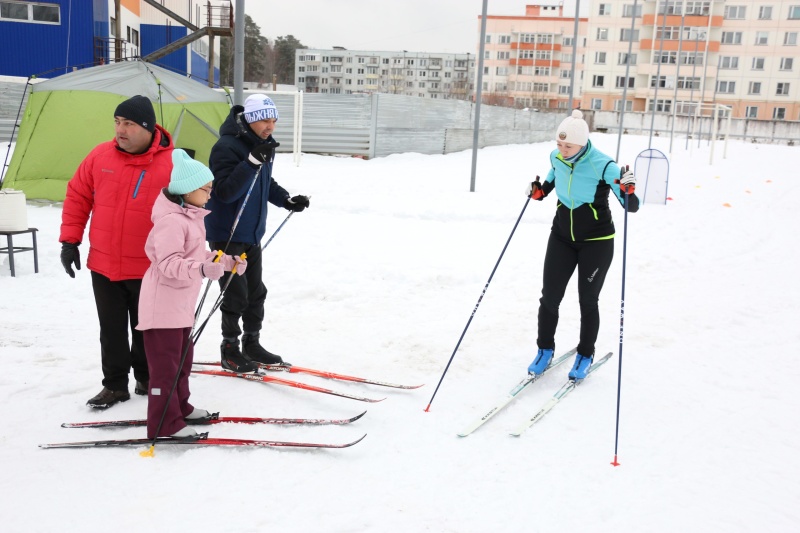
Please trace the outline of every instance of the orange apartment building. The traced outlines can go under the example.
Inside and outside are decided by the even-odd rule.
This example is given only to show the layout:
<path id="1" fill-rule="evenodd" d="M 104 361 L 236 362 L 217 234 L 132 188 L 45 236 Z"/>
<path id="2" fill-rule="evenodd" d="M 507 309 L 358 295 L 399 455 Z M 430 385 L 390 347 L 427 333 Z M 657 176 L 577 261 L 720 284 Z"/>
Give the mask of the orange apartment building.
<path id="1" fill-rule="evenodd" d="M 800 120 L 800 49 L 798 45 L 800 30 L 800 0 L 700 0 L 638 0 L 634 9 L 634 0 L 595 1 L 590 2 L 588 17 L 579 19 L 576 77 L 581 89 L 575 91 L 575 107 L 599 110 L 620 110 L 625 92 L 626 110 L 644 112 L 654 109 L 667 113 L 690 114 L 702 103 L 701 112 L 708 115 L 712 104 L 731 106 L 732 117 L 771 120 Z M 562 5 L 550 6 L 527 5 L 524 17 L 487 17 L 487 36 L 483 91 L 496 98 L 506 92 L 507 103 L 535 106 L 537 101 L 550 107 L 566 107 L 572 48 L 573 17 L 563 18 Z"/>
<path id="2" fill-rule="evenodd" d="M 527 5 L 524 16 L 507 16 L 487 15 L 482 92 L 483 102 L 521 107 L 536 107 L 567 108 L 569 100 L 572 58 L 576 51 L 574 35 L 574 17 L 565 17 L 562 5 Z M 576 81 L 574 85 L 574 106 L 578 107 L 581 100 L 581 75 L 584 69 L 585 42 L 588 20 L 581 17 L 579 24 L 576 71 Z"/>

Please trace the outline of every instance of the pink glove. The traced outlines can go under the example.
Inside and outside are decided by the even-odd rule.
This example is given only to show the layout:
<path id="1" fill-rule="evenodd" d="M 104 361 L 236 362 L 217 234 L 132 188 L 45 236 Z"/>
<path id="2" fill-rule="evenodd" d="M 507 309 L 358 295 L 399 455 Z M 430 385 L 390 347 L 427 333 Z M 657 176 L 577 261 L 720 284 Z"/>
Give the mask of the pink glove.
<path id="1" fill-rule="evenodd" d="M 225 269 L 221 263 L 216 263 L 209 261 L 201 264 L 200 269 L 203 277 L 213 280 L 219 280 L 224 274 Z"/>
<path id="2" fill-rule="evenodd" d="M 222 264 L 225 271 L 231 271 L 236 267 L 236 274 L 243 275 L 246 269 L 247 264 L 246 260 L 241 258 L 240 256 L 236 256 L 224 255 L 220 260 L 220 264 Z"/>

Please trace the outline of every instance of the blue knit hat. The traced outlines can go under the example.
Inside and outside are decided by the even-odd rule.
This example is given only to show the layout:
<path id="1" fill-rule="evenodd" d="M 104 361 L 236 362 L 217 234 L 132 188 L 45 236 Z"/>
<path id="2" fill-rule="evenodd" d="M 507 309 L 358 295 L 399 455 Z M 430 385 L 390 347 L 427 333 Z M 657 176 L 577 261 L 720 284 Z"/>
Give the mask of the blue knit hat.
<path id="1" fill-rule="evenodd" d="M 264 94 L 254 94 L 247 98 L 244 105 L 244 117 L 249 124 L 263 120 L 272 119 L 278 120 L 278 110 L 273 100 Z"/>
<path id="2" fill-rule="evenodd" d="M 174 149 L 172 155 L 173 166 L 170 181 L 168 188 L 168 192 L 172 194 L 179 195 L 187 194 L 200 188 L 213 180 L 213 174 L 205 165 L 193 159 L 184 151 L 180 149 Z"/>

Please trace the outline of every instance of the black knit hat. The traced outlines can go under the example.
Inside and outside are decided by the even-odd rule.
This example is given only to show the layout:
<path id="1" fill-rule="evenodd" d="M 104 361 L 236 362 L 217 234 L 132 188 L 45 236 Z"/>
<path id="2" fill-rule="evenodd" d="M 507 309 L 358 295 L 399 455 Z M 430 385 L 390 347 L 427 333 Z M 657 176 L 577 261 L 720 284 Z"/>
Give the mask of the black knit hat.
<path id="1" fill-rule="evenodd" d="M 155 131 L 156 118 L 153 106 L 149 99 L 140 95 L 136 95 L 118 105 L 114 113 L 114 117 L 121 117 L 136 123 L 150 132 Z"/>

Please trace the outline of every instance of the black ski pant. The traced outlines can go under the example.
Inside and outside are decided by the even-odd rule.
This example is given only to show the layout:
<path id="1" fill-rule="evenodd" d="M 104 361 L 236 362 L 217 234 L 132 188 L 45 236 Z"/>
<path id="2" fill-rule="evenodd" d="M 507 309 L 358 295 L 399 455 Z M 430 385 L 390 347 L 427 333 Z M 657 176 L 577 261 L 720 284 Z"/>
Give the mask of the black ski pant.
<path id="1" fill-rule="evenodd" d="M 132 367 L 136 381 L 149 382 L 149 375 L 142 333 L 134 328 L 138 325 L 138 305 L 142 280 L 137 279 L 114 281 L 99 273 L 91 272 L 92 284 L 99 321 L 100 330 L 101 357 L 103 376 L 102 386 L 115 391 L 128 390 L 129 373 Z M 129 341 L 129 327 L 131 334 Z"/>
<path id="2" fill-rule="evenodd" d="M 580 338 L 577 349 L 579 354 L 590 356 L 594 354 L 595 344 L 599 329 L 599 318 L 598 299 L 607 273 L 612 262 L 614 250 L 614 240 L 610 239 L 584 242 L 572 242 L 561 238 L 551 232 L 548 242 L 543 271 L 543 286 L 538 315 L 538 347 L 553 349 L 555 345 L 555 334 L 559 317 L 559 307 L 564 295 L 569 281 L 576 267 L 578 268 L 578 288 L 581 317 Z"/>
<path id="3" fill-rule="evenodd" d="M 267 289 L 262 280 L 262 251 L 259 244 L 250 244 L 231 242 L 226 251 L 227 255 L 236 256 L 246 253 L 247 267 L 243 276 L 234 273 L 231 283 L 225 291 L 220 309 L 221 313 L 221 329 L 223 338 L 238 338 L 242 331 L 249 333 L 256 333 L 261 330 L 264 316 L 264 305 L 267 294 Z M 209 242 L 211 250 L 224 250 L 226 242 Z M 221 289 L 231 274 L 227 273 L 219 281 Z M 242 328 L 238 325 L 241 318 Z"/>

